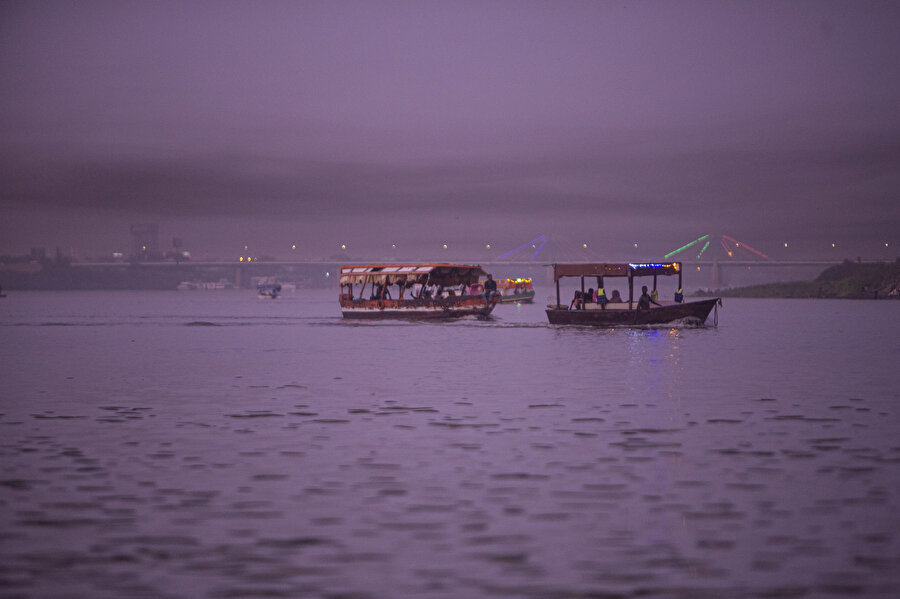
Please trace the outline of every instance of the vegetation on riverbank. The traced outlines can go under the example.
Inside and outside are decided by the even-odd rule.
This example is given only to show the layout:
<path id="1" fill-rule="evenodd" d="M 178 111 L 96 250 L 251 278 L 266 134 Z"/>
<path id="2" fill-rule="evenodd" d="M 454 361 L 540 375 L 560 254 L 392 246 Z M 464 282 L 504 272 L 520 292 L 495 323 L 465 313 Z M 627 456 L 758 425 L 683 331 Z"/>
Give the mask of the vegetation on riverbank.
<path id="1" fill-rule="evenodd" d="M 759 298 L 832 298 L 855 299 L 900 299 L 900 258 L 892 263 L 858 263 L 849 261 L 827 268 L 815 280 L 765 284 L 729 289 L 720 289 L 713 291 L 699 291 L 695 295 L 704 296 Z"/>

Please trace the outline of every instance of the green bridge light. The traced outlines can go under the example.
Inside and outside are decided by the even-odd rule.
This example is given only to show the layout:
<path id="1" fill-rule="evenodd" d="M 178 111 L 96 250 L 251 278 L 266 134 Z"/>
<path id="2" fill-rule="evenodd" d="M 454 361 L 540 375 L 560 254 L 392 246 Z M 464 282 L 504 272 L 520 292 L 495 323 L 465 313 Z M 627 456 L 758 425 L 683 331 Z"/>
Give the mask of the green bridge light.
<path id="1" fill-rule="evenodd" d="M 667 254 L 663 257 L 666 259 L 704 240 L 708 238 L 710 235 L 705 235 L 687 244 L 682 247 Z"/>

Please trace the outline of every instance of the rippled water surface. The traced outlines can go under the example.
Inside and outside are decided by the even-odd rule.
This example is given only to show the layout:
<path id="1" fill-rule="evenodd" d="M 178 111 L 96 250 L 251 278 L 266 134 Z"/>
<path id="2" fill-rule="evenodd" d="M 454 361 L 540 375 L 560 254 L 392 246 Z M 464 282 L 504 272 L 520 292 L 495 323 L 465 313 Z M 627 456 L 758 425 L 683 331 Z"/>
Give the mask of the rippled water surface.
<path id="1" fill-rule="evenodd" d="M 540 305 L 498 306 L 493 319 L 421 324 L 341 321 L 335 293 L 304 291 L 277 301 L 258 300 L 250 291 L 13 293 L 0 304 L 0 597 L 283 597 L 374 598 L 413 597 L 900 597 L 900 438 L 898 434 L 900 302 L 725 300 L 717 328 L 617 330 L 550 327 Z"/>

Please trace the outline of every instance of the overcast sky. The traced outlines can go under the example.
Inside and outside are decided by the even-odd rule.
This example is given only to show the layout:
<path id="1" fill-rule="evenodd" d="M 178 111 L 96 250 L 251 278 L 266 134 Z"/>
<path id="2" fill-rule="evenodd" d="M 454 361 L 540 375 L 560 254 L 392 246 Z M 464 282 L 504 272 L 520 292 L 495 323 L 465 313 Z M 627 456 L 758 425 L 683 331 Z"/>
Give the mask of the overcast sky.
<path id="1" fill-rule="evenodd" d="M 835 241 L 842 256 L 895 257 L 900 236 L 900 2 L 483 2 L 115 2 L 13 2 L 0 4 L 0 253 L 24 253 L 32 246 L 75 248 L 84 256 L 128 248 L 130 223 L 159 222 L 164 247 L 177 235 L 196 255 L 230 257 L 250 244 L 257 252 L 288 256 L 291 243 L 306 255 L 325 256 L 347 243 L 354 258 L 381 257 L 393 242 L 429 260 L 442 242 L 467 252 L 488 243 L 507 250 L 545 233 L 559 249 L 589 243 L 597 257 L 619 258 L 640 242 L 640 256 L 655 257 L 703 234 L 728 234 L 774 256 L 827 255 Z"/>

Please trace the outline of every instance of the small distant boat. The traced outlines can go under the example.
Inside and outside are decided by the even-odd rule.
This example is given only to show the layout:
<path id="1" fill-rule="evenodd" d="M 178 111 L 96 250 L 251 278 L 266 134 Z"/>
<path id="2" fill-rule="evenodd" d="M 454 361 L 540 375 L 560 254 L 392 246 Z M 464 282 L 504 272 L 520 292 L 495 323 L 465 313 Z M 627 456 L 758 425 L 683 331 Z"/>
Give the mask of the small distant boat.
<path id="1" fill-rule="evenodd" d="M 553 264 L 556 285 L 556 305 L 548 305 L 546 311 L 550 324 L 609 326 L 624 326 L 679 324 L 702 325 L 716 305 L 721 305 L 720 297 L 689 302 L 683 300 L 681 262 L 667 263 L 605 263 Z M 682 301 L 661 301 L 655 298 L 649 307 L 640 307 L 634 296 L 634 278 L 653 276 L 653 292 L 657 291 L 657 276 L 678 276 L 678 290 L 675 296 Z M 604 278 L 621 277 L 628 279 L 628 301 L 604 302 L 594 302 L 592 298 L 585 298 L 585 277 L 596 277 L 597 289 L 604 289 Z M 562 304 L 560 297 L 560 280 L 567 277 L 581 278 L 581 288 L 572 304 Z"/>
<path id="2" fill-rule="evenodd" d="M 452 318 L 467 316 L 488 316 L 499 301 L 499 294 L 486 297 L 483 293 L 471 294 L 469 289 L 478 283 L 479 276 L 486 276 L 486 272 L 478 265 L 440 264 L 375 264 L 370 265 L 342 266 L 340 280 L 341 289 L 340 304 L 343 318 L 386 318 L 429 319 Z M 355 294 L 354 285 L 360 286 Z"/>
<path id="3" fill-rule="evenodd" d="M 261 299 L 278 299 L 282 293 L 282 285 L 275 280 L 270 281 L 260 281 L 257 286 L 257 296 Z"/>
<path id="4" fill-rule="evenodd" d="M 515 279 L 507 278 L 504 280 L 497 280 L 498 290 L 501 294 L 500 303 L 532 303 L 535 293 L 533 286 L 532 279 L 517 278 Z"/>
<path id="5" fill-rule="evenodd" d="M 225 279 L 221 279 L 217 282 L 205 281 L 182 281 L 177 286 L 177 290 L 182 291 L 191 290 L 217 290 L 234 289 L 234 284 Z"/>

